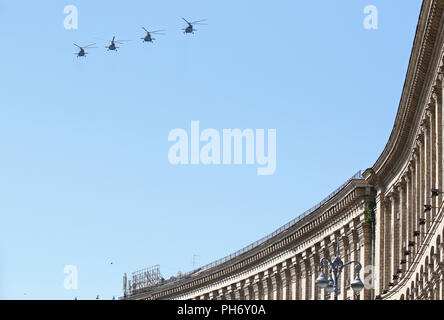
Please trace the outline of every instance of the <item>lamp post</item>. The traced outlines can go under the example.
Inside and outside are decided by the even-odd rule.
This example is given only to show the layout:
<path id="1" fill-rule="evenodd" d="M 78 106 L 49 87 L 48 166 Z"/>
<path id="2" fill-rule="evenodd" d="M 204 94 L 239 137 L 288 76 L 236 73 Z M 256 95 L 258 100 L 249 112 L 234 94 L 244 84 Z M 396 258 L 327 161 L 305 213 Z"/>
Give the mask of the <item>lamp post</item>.
<path id="1" fill-rule="evenodd" d="M 360 278 L 359 273 L 362 267 L 360 263 L 356 261 L 351 261 L 345 264 L 340 257 L 339 244 L 339 238 L 337 241 L 337 255 L 333 262 L 328 258 L 325 257 L 320 260 L 321 268 L 321 273 L 315 282 L 318 287 L 324 289 L 328 292 L 334 292 L 334 300 L 337 300 L 338 290 L 338 281 L 344 267 L 355 263 L 356 279 L 351 283 L 351 287 L 356 295 L 358 293 L 365 287 Z M 326 262 L 327 262 L 329 278 L 327 279 L 326 275 L 324 271 Z"/>

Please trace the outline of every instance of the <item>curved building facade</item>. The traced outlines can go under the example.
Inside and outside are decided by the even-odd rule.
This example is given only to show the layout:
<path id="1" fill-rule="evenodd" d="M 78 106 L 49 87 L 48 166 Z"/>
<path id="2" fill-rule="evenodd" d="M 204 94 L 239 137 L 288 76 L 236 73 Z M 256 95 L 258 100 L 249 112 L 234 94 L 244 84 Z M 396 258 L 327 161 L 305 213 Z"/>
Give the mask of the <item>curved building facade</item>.
<path id="1" fill-rule="evenodd" d="M 133 283 L 124 282 L 125 299 L 287 299 L 333 299 L 332 294 L 315 286 L 315 280 L 320 274 L 320 259 L 324 257 L 335 257 L 339 246 L 341 258 L 345 261 L 357 260 L 364 266 L 361 275 L 366 287 L 358 296 L 349 286 L 356 276 L 353 266 L 345 267 L 340 279 L 338 299 L 444 299 L 444 232 L 443 183 L 444 177 L 443 152 L 444 120 L 443 116 L 444 32 L 444 0 L 424 0 L 421 10 L 405 82 L 394 126 L 387 145 L 373 166 L 363 172 L 355 175 L 319 204 L 268 236 L 233 254 L 182 276 L 143 286 L 136 282 L 138 274 L 133 275 Z"/>

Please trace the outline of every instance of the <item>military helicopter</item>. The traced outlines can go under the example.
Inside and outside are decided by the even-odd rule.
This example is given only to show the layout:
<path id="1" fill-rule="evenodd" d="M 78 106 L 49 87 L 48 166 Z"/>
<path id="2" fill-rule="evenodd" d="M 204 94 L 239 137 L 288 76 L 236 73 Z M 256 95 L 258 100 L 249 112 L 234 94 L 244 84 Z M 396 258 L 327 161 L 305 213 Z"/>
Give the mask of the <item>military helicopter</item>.
<path id="1" fill-rule="evenodd" d="M 204 19 L 192 22 L 187 21 L 186 19 L 182 17 L 182 19 L 189 25 L 185 28 L 183 28 L 185 35 L 186 33 L 190 33 L 194 34 L 194 30 L 195 32 L 196 30 L 194 27 L 194 25 L 206 25 L 205 23 L 201 23 L 203 22 L 207 20 L 208 19 Z"/>
<path id="2" fill-rule="evenodd" d="M 78 56 L 76 57 L 86 57 L 87 53 L 88 54 L 85 50 L 86 49 L 97 48 L 95 47 L 91 47 L 96 44 L 92 44 L 82 47 L 74 43 L 75 46 L 78 47 L 80 51 L 77 53 L 74 54 Z"/>
<path id="3" fill-rule="evenodd" d="M 117 44 L 123 44 L 123 43 L 131 40 L 115 40 L 115 35 L 111 41 L 110 45 L 106 47 L 108 50 L 108 51 L 112 50 L 110 51 L 117 51 L 117 49 L 120 48 L 115 45 Z"/>
<path id="4" fill-rule="evenodd" d="M 166 30 L 164 30 L 148 31 L 146 28 L 142 27 L 142 29 L 146 32 L 146 36 L 141 38 L 143 41 L 144 42 L 154 42 L 152 41 L 156 39 L 151 36 L 157 34 L 159 35 L 163 35 L 165 33 L 161 33 Z"/>

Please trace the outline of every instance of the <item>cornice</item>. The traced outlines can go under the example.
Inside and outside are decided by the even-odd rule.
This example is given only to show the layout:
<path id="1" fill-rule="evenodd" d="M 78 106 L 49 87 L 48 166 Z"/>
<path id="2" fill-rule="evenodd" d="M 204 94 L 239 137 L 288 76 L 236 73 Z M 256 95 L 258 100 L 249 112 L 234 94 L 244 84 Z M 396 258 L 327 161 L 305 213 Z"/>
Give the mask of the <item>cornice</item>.
<path id="1" fill-rule="evenodd" d="M 240 256 L 232 259 L 223 264 L 192 276 L 187 279 L 181 280 L 158 287 L 153 288 L 148 291 L 137 293 L 127 297 L 129 299 L 143 299 L 149 297 L 156 299 L 163 299 L 181 294 L 193 288 L 194 289 L 225 278 L 230 277 L 246 269 L 270 259 L 274 259 L 279 255 L 286 250 L 295 250 L 295 245 L 299 248 L 311 242 L 316 235 L 330 231 L 331 227 L 329 225 L 335 223 L 347 216 L 349 211 L 353 206 L 360 205 L 360 200 L 373 197 L 369 191 L 369 184 L 363 179 L 352 180 L 340 191 L 320 208 L 300 221 L 292 227 L 277 235 L 266 242 Z"/>
<path id="2" fill-rule="evenodd" d="M 405 147 L 413 143 L 417 131 L 427 103 L 421 104 L 425 92 L 428 84 L 428 76 L 433 65 L 432 63 L 436 46 L 436 40 L 438 36 L 444 9 L 444 1 L 440 0 L 425 0 L 422 6 L 408 68 L 399 106 L 394 125 L 389 139 L 383 151 L 373 166 L 372 169 L 378 178 L 377 180 L 385 184 L 392 177 L 400 158 L 408 157 L 410 153 L 410 149 Z"/>

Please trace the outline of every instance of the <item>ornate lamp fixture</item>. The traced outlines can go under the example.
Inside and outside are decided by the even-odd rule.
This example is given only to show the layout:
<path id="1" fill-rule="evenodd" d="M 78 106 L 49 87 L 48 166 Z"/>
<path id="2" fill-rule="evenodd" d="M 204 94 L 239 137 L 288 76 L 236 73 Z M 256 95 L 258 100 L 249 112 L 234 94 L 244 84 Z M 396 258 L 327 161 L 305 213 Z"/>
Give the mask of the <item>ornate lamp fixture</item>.
<path id="1" fill-rule="evenodd" d="M 354 263 L 355 264 L 356 278 L 350 285 L 355 294 L 358 294 L 364 287 L 359 274 L 362 267 L 360 263 L 356 261 L 351 261 L 345 264 L 340 257 L 339 244 L 339 238 L 337 241 L 337 254 L 336 258 L 332 261 L 326 257 L 322 258 L 320 262 L 321 266 L 321 273 L 315 282 L 318 287 L 324 289 L 330 293 L 334 292 L 334 300 L 337 300 L 338 290 L 338 281 L 344 267 Z M 326 277 L 325 272 L 325 264 L 327 263 L 329 278 Z"/>

